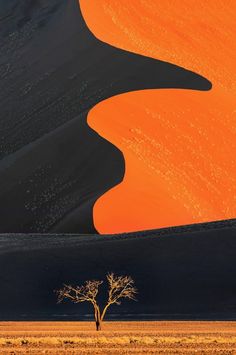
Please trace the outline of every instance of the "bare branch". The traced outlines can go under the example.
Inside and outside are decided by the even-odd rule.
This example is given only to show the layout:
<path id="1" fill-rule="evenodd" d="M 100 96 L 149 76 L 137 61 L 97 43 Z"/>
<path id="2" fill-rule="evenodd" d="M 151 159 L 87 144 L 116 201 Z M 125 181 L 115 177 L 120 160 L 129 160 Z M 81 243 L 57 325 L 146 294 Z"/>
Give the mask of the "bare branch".
<path id="1" fill-rule="evenodd" d="M 63 288 L 56 291 L 55 291 L 57 295 L 58 301 L 60 304 L 63 300 L 68 299 L 72 301 L 74 303 L 79 303 L 83 302 L 88 301 L 94 304 L 95 306 L 99 287 L 103 282 L 104 281 L 93 280 L 91 281 L 86 281 L 84 285 L 80 286 L 78 286 L 72 287 L 74 286 L 64 284 Z"/>
<path id="2" fill-rule="evenodd" d="M 101 319 L 103 319 L 107 310 L 110 306 L 110 305 L 115 304 L 120 305 L 121 303 L 121 299 L 123 298 L 127 298 L 131 300 L 136 300 L 135 296 L 138 292 L 134 285 L 134 280 L 129 276 L 115 276 L 114 273 L 108 273 L 106 276 L 108 283 L 109 287 L 107 304 L 106 305 L 103 310 L 102 314 Z"/>
<path id="3" fill-rule="evenodd" d="M 134 280 L 129 276 L 115 276 L 114 273 L 108 273 L 107 275 L 107 279 L 109 286 L 109 295 L 108 302 L 113 303 L 120 304 L 120 299 L 122 298 L 126 298 L 134 300 L 136 300 L 135 295 L 137 294 L 137 290 L 134 286 Z"/>

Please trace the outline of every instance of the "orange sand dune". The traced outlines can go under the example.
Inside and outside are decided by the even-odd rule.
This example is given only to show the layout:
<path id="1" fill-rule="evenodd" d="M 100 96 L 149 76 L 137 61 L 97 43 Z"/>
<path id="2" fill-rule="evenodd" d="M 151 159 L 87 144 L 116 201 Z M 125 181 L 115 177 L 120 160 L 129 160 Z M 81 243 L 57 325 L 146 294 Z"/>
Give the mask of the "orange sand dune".
<path id="1" fill-rule="evenodd" d="M 124 181 L 101 197 L 96 203 L 94 209 L 94 223 L 100 233 L 111 233 L 153 228 L 236 217 L 236 105 L 235 101 L 236 85 L 236 43 L 234 38 L 236 34 L 236 1 L 177 0 L 173 1 L 137 0 L 124 1 L 102 0 L 98 2 L 82 0 L 81 5 L 86 22 L 94 34 L 102 40 L 118 47 L 179 65 L 205 76 L 213 83 L 213 89 L 208 92 L 203 92 L 168 89 L 169 90 L 151 90 L 120 95 L 100 103 L 89 114 L 88 122 L 91 127 L 121 150 L 125 157 L 126 167 Z"/>
<path id="2" fill-rule="evenodd" d="M 227 100 L 227 109 L 232 113 L 235 107 L 233 103 L 226 98 L 221 103 L 221 94 L 216 90 L 208 93 L 177 90 L 151 90 L 146 92 L 136 92 L 118 96 L 97 105 L 91 112 L 89 116 L 89 125 L 95 129 L 115 145 L 125 154 L 126 168 L 124 182 L 106 193 L 96 203 L 94 211 L 95 215 L 96 228 L 101 232 L 115 232 L 128 231 L 204 221 L 236 217 L 236 138 L 235 115 L 231 114 L 223 121 L 221 116 L 225 114 L 225 104 Z"/>
<path id="3" fill-rule="evenodd" d="M 96 37 L 114 46 L 147 56 L 170 62 L 195 72 L 206 77 L 215 84 L 222 86 L 228 91 L 236 91 L 236 73 L 235 68 L 236 60 L 235 41 L 236 31 L 235 27 L 236 17 L 236 0 L 201 0 L 197 1 L 193 0 L 103 0 L 96 1 L 90 0 L 80 0 L 82 11 L 87 24 Z"/>

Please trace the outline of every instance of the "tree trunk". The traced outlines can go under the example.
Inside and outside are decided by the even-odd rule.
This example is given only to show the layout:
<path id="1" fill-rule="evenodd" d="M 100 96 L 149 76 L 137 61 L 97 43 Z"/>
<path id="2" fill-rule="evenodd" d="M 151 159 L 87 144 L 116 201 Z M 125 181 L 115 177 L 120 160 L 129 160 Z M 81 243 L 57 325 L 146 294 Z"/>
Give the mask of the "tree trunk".
<path id="1" fill-rule="evenodd" d="M 99 307 L 98 307 L 96 308 L 95 309 L 95 318 L 96 326 L 96 330 L 99 331 L 101 330 L 101 323 L 102 323 L 100 311 Z"/>
<path id="2" fill-rule="evenodd" d="M 96 322 L 96 330 L 99 331 L 101 330 L 101 321 L 99 318 Z"/>

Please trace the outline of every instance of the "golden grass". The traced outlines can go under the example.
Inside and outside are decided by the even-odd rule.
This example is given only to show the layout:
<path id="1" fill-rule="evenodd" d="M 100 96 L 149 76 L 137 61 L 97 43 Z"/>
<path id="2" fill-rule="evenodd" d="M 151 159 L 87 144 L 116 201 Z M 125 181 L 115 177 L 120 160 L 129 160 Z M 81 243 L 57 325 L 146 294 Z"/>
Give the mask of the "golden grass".
<path id="1" fill-rule="evenodd" d="M 63 353 L 70 354 L 164 354 L 190 354 L 194 353 L 201 354 L 222 354 L 229 355 L 236 354 L 236 324 L 233 322 L 105 322 L 101 332 L 94 331 L 94 324 L 90 322 L 0 322 L 0 354 L 59 354 Z"/>
<path id="2" fill-rule="evenodd" d="M 132 344 L 141 345 L 174 344 L 177 343 L 186 344 L 193 343 L 197 342 L 203 344 L 213 344 L 217 343 L 224 344 L 236 344 L 236 337 L 228 336 L 229 337 L 221 336 L 200 336 L 196 335 L 186 336 L 159 336 L 114 336 L 115 337 L 97 335 L 92 337 L 57 337 L 53 336 L 49 337 L 46 336 L 42 337 L 31 336 L 23 337 L 16 337 L 12 338 L 8 337 L 4 338 L 0 338 L 0 346 L 37 346 L 46 345 L 50 346 L 77 345 L 101 345 L 99 344 L 108 345 L 128 345 Z"/>

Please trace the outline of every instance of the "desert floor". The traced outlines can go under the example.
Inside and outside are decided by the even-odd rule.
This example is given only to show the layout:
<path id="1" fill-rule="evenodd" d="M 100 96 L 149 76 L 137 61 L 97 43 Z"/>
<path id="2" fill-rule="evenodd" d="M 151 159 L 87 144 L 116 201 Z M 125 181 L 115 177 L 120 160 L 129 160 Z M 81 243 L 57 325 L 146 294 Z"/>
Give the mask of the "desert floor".
<path id="1" fill-rule="evenodd" d="M 145 354 L 236 354 L 236 322 L 180 321 L 176 322 L 166 321 L 152 321 L 148 322 L 138 321 L 133 322 L 104 322 L 102 331 L 98 332 L 94 331 L 94 323 L 88 322 L 0 322 L 0 353 L 3 354 Z"/>

